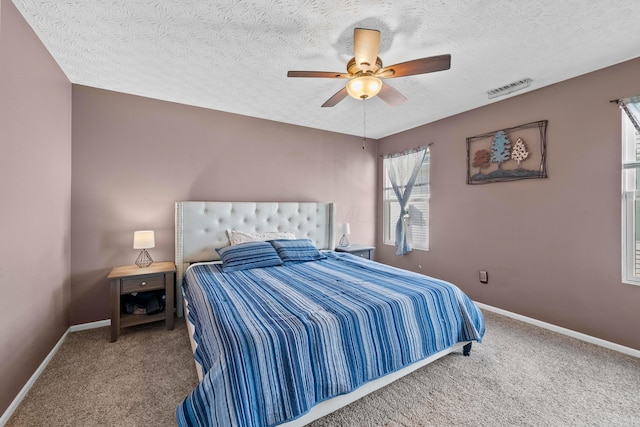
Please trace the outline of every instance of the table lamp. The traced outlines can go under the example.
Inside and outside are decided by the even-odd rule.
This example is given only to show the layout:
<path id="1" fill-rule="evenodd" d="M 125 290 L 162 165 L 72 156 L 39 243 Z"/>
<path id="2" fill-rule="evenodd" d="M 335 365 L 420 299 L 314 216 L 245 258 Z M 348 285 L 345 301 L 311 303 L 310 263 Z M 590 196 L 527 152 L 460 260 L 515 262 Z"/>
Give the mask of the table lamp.
<path id="1" fill-rule="evenodd" d="M 339 246 L 341 247 L 345 247 L 349 245 L 349 242 L 347 237 L 350 233 L 350 224 L 348 223 L 344 223 L 341 227 L 342 236 L 339 242 Z"/>
<path id="2" fill-rule="evenodd" d="M 155 246 L 154 231 L 134 231 L 134 242 L 133 249 L 143 249 L 140 253 L 135 262 L 136 265 L 141 268 L 147 268 L 154 262 L 147 251 L 148 248 L 154 248 Z"/>

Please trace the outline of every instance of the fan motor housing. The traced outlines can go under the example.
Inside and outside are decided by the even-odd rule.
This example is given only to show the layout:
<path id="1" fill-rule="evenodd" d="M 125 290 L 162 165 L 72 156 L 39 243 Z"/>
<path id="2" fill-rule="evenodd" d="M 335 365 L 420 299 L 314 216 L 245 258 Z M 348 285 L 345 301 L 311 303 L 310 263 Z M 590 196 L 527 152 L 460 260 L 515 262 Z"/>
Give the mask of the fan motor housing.
<path id="1" fill-rule="evenodd" d="M 378 57 L 376 58 L 376 62 L 372 67 L 371 64 L 368 70 L 362 70 L 356 62 L 354 57 L 348 62 L 347 66 L 347 70 L 350 75 L 353 76 L 360 74 L 364 74 L 368 73 L 375 74 L 378 70 L 382 68 L 383 64 L 381 59 Z"/>

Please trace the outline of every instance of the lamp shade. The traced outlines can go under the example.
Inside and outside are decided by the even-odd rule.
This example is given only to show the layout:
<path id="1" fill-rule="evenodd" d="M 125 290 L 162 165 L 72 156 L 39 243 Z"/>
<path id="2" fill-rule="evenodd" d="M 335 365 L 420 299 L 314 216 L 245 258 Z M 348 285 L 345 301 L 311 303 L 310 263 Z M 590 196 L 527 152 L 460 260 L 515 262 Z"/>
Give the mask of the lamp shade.
<path id="1" fill-rule="evenodd" d="M 349 223 L 346 223 L 342 224 L 342 229 L 341 227 L 342 234 L 347 235 L 351 234 L 350 233 L 350 225 Z"/>
<path id="2" fill-rule="evenodd" d="M 364 75 L 351 79 L 346 85 L 347 91 L 351 97 L 358 99 L 364 99 L 376 96 L 382 88 L 382 81 L 376 77 L 368 75 Z"/>
<path id="3" fill-rule="evenodd" d="M 134 231 L 134 242 L 133 249 L 143 249 L 154 248 L 155 244 L 154 231 Z"/>

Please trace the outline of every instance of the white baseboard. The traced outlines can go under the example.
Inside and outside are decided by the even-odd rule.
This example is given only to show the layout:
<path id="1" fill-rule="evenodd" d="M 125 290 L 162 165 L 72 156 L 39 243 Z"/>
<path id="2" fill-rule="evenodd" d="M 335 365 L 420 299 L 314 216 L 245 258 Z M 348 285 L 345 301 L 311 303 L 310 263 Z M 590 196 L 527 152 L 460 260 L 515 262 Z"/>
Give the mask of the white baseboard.
<path id="1" fill-rule="evenodd" d="M 21 390 L 0 418 L 0 426 L 4 426 L 15 411 L 30 389 L 47 366 L 64 342 L 70 330 L 67 330 L 63 335 L 58 342 L 43 361 Z"/>
<path id="2" fill-rule="evenodd" d="M 69 328 L 69 332 L 74 332 L 91 329 L 109 326 L 111 325 L 111 319 L 107 319 L 105 320 L 87 323 L 76 325 L 74 325 Z"/>
<path id="3" fill-rule="evenodd" d="M 13 414 L 38 378 L 42 373 L 65 341 L 67 336 L 70 332 L 74 332 L 107 326 L 111 324 L 110 319 L 105 320 L 72 326 L 70 326 L 47 356 L 42 362 L 34 373 L 29 379 L 0 418 L 0 426 L 4 426 Z"/>
<path id="4" fill-rule="evenodd" d="M 489 311 L 546 329 L 584 341 L 593 344 L 622 353 L 638 358 L 640 358 L 640 351 L 629 347 L 624 346 L 578 332 L 572 330 L 548 323 L 495 307 L 473 301 L 480 308 Z"/>

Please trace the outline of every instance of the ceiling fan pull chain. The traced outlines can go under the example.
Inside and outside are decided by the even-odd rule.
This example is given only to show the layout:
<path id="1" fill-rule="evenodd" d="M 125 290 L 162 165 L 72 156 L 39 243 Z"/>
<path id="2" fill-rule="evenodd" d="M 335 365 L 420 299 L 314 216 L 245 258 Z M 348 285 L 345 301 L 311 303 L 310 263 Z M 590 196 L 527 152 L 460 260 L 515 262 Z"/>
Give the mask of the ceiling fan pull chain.
<path id="1" fill-rule="evenodd" d="M 362 99 L 363 105 L 363 144 L 362 149 L 365 150 L 366 148 L 366 106 L 365 104 L 366 98 L 364 98 Z"/>

